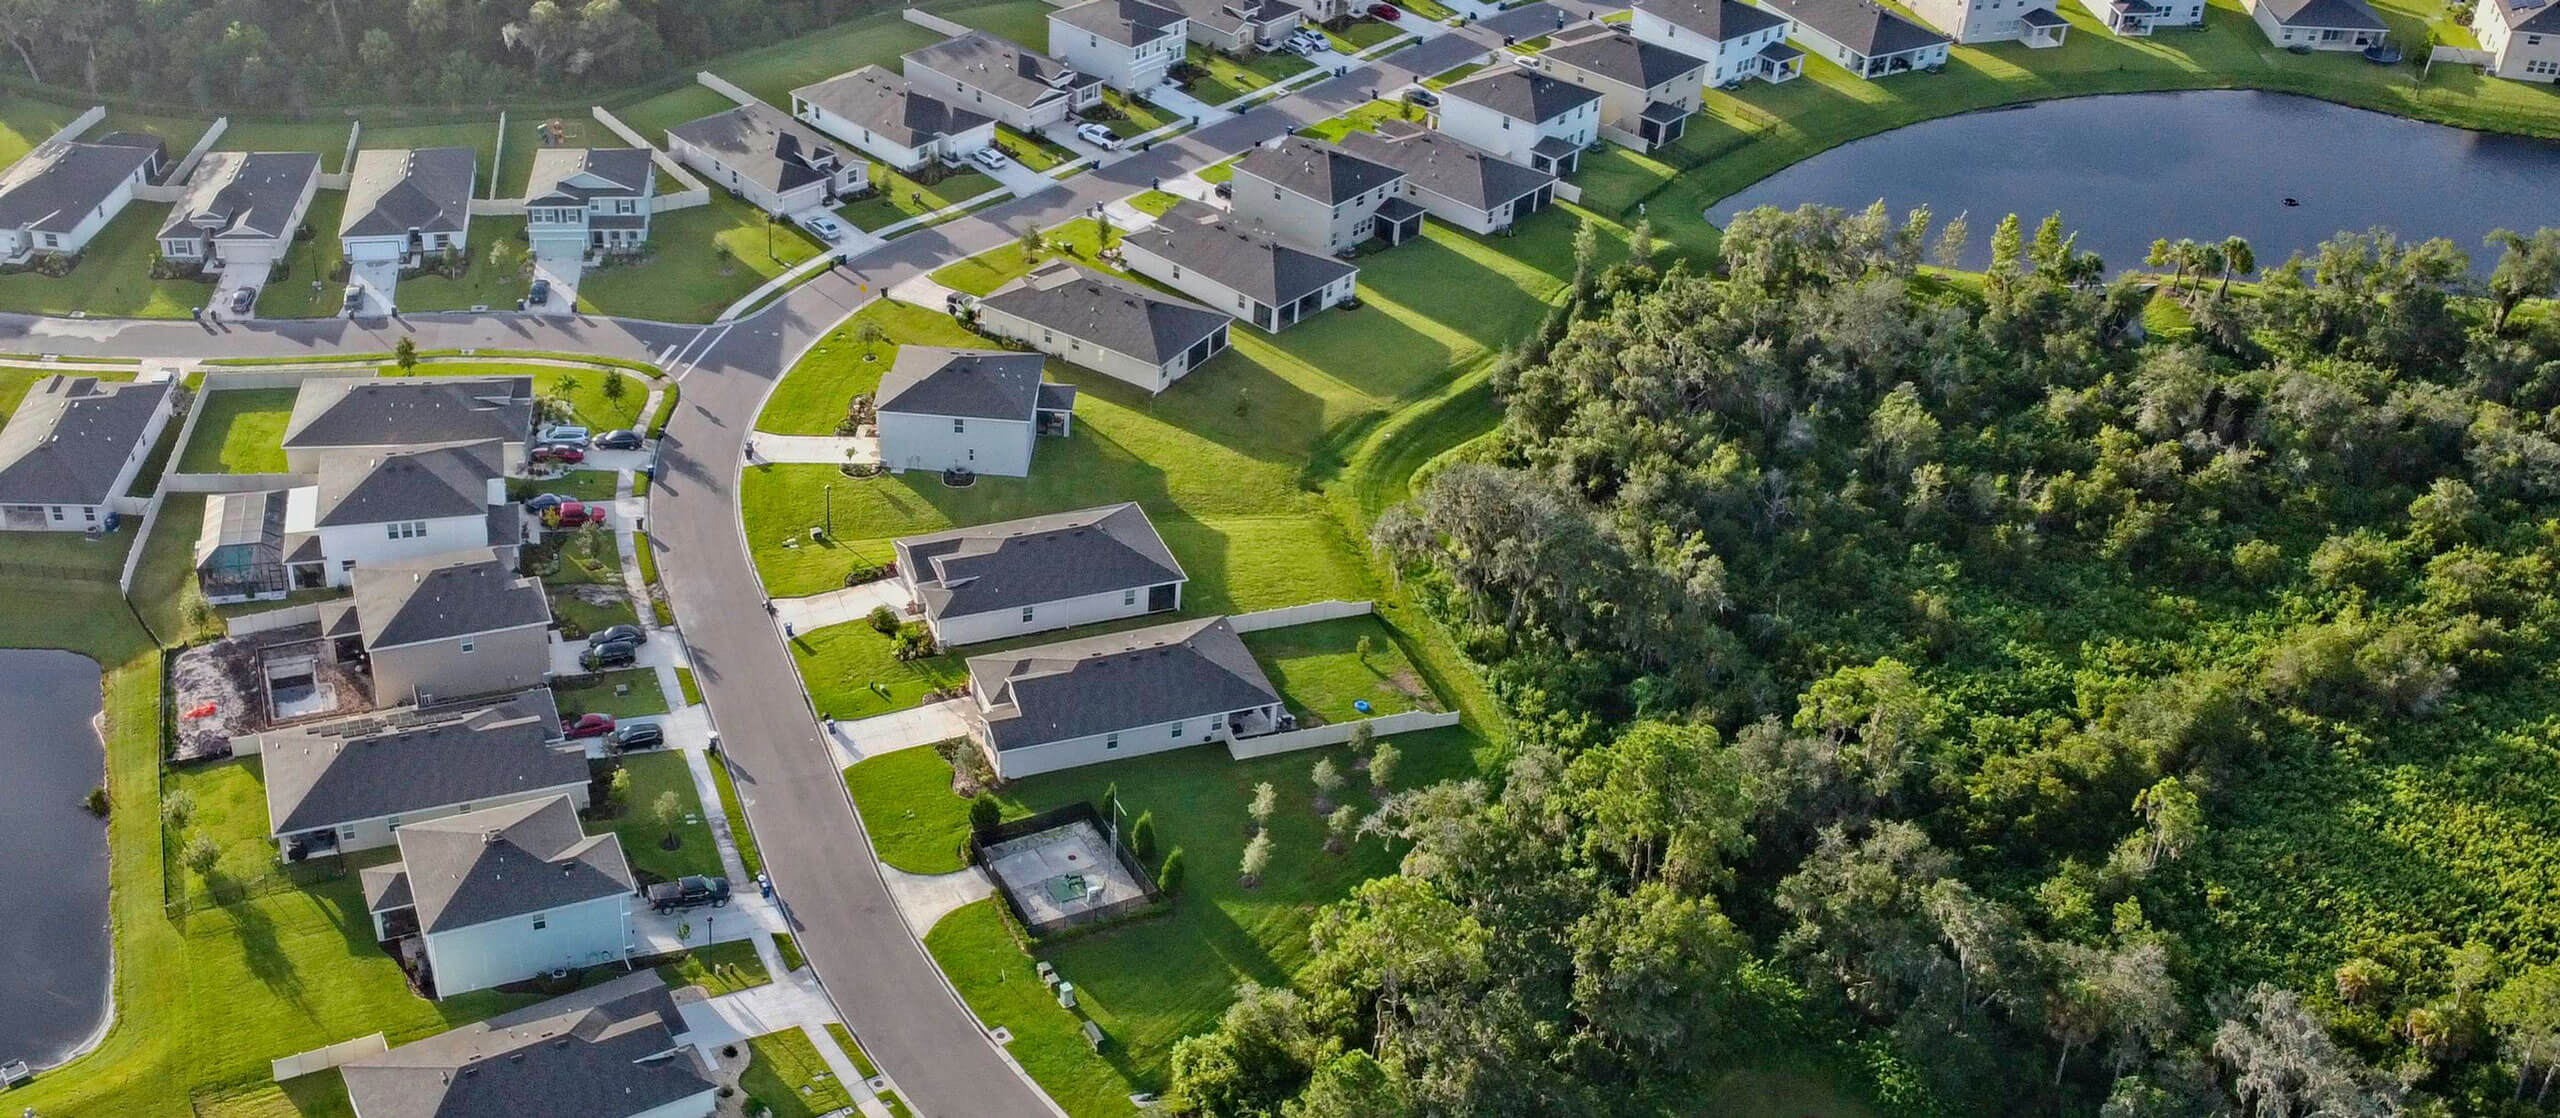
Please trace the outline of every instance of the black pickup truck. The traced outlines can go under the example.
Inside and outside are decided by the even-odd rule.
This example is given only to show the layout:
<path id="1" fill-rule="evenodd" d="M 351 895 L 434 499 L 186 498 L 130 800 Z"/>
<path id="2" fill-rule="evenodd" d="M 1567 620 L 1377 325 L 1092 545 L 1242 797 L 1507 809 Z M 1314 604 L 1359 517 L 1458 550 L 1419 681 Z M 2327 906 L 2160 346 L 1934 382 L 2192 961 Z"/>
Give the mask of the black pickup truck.
<path id="1" fill-rule="evenodd" d="M 654 912 L 665 913 L 704 906 L 724 907 L 730 899 L 730 886 L 725 877 L 690 875 L 674 881 L 656 883 L 647 887 L 646 897 Z"/>

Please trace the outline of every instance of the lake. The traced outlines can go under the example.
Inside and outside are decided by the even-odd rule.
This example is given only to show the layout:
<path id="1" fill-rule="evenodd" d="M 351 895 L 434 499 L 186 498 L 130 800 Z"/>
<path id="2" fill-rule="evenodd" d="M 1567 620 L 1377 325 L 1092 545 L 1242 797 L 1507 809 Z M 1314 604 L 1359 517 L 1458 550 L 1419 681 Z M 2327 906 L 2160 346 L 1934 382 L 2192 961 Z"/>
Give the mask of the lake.
<path id="1" fill-rule="evenodd" d="M 61 1060 L 95 1032 L 107 1012 L 111 967 L 107 826 L 83 806 L 87 793 L 104 780 L 104 752 L 93 722 L 101 710 L 100 669 L 87 658 L 59 651 L 0 650 L 0 788 L 0 892 L 11 930 L 0 941 L 0 1062 L 22 1058 L 40 1067 Z M 117 805 L 118 810 L 152 812 L 155 804 Z"/>
<path id="2" fill-rule="evenodd" d="M 2234 233 L 2251 241 L 2259 265 L 2268 267 L 2341 231 L 2385 227 L 2408 239 L 2449 237 L 2484 275 L 2497 256 L 2481 242 L 2490 230 L 2560 224 L 2560 143 L 2463 131 L 2290 95 L 2241 90 L 2087 96 L 1936 119 L 1850 143 L 1790 167 L 1713 206 L 1709 215 L 1718 225 L 1759 204 L 1791 209 L 1805 201 L 1859 210 L 1881 197 L 1898 218 L 1911 206 L 1926 203 L 1940 220 L 1969 212 L 1971 268 L 1988 263 L 1990 234 L 2002 215 L 2017 212 L 2028 229 L 2057 209 L 2083 249 L 2101 253 L 2110 273 L 2140 266 L 2154 237 L 2218 240 Z M 1924 82 L 1932 76 L 1914 73 L 1894 80 Z"/>

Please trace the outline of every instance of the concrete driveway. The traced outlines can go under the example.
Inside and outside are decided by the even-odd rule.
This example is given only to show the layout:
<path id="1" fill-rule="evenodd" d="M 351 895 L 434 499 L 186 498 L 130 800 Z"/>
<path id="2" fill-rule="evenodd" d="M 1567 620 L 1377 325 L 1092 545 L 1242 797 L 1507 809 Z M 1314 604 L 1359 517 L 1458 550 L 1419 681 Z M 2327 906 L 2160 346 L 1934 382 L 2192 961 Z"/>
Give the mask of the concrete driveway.
<path id="1" fill-rule="evenodd" d="M 966 736 L 969 726 L 963 713 L 974 700 L 959 698 L 853 721 L 828 721 L 827 726 L 845 766 L 873 756 Z"/>
<path id="2" fill-rule="evenodd" d="M 874 609 L 885 607 L 902 616 L 909 598 L 902 582 L 894 578 L 887 578 L 810 596 L 774 600 L 777 621 L 792 625 L 798 633 L 863 619 Z"/>
<path id="3" fill-rule="evenodd" d="M 1169 81 L 1148 92 L 1146 99 L 1164 110 L 1190 118 L 1195 125 L 1205 125 L 1229 119 L 1234 114 L 1198 99 Z"/>
<path id="4" fill-rule="evenodd" d="M 356 317 L 377 317 L 387 315 L 396 305 L 396 292 L 399 276 L 399 267 L 397 261 L 378 261 L 374 262 L 352 263 L 348 283 L 353 290 L 348 294 L 348 305 Z"/>
<path id="5" fill-rule="evenodd" d="M 970 166 L 985 173 L 1018 198 L 1056 186 L 1058 181 L 1043 173 L 1032 170 L 1013 158 L 1003 158 L 1002 166 L 990 171 L 972 162 Z"/>
<path id="6" fill-rule="evenodd" d="M 528 313 L 553 316 L 567 316 L 576 314 L 577 291 L 583 272 L 582 253 L 575 250 L 565 251 L 537 250 L 534 256 L 534 279 L 548 282 L 551 288 L 544 304 L 527 306 Z"/>

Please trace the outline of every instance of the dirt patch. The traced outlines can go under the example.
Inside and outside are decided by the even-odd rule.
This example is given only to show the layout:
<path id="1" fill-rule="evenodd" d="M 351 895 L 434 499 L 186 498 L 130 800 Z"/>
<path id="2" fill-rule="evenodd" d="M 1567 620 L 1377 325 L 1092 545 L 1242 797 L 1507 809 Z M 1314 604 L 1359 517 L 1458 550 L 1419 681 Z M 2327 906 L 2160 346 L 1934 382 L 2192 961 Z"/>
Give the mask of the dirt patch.
<path id="1" fill-rule="evenodd" d="M 629 599 L 623 587 L 616 585 L 592 584 L 569 584 L 548 587 L 552 593 L 591 605 L 604 606 L 627 603 Z"/>
<path id="2" fill-rule="evenodd" d="M 301 625 L 215 641 L 180 652 L 171 663 L 169 683 L 176 734 L 171 760 L 181 762 L 212 760 L 232 755 L 233 739 L 261 732 L 276 724 L 266 704 L 261 665 L 269 650 L 319 642 L 317 625 Z M 349 666 L 334 663 L 324 654 L 313 664 L 314 674 L 337 697 L 332 709 L 310 717 L 330 717 L 367 710 L 371 707 L 370 682 Z"/>

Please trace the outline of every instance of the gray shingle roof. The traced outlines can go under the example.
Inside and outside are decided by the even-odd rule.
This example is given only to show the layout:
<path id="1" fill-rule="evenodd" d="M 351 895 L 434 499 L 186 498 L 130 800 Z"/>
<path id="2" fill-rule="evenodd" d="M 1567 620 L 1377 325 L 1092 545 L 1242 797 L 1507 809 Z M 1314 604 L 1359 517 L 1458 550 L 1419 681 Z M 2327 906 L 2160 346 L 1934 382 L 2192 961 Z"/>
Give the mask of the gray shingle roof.
<path id="1" fill-rule="evenodd" d="M 1217 616 L 969 658 L 973 691 L 995 702 L 985 715 L 989 738 L 999 751 L 1182 720 L 1210 717 L 1281 701 L 1275 689 L 1227 620 Z"/>
<path id="2" fill-rule="evenodd" d="M 1783 18 L 1740 0 L 1634 0 L 1633 9 L 1661 17 L 1665 21 L 1715 41 L 1726 42 L 1779 26 L 1785 22 Z"/>
<path id="3" fill-rule="evenodd" d="M 1150 227 L 1124 236 L 1124 243 L 1162 257 L 1269 306 L 1280 307 L 1359 272 L 1355 266 L 1327 256 L 1294 248 L 1236 221 L 1220 210 L 1187 200 L 1176 205 Z"/>
<path id="4" fill-rule="evenodd" d="M 1188 577 L 1137 504 L 1123 503 L 897 539 L 893 544 L 903 569 L 915 573 L 927 614 L 937 619 L 1012 609 L 1083 596 L 1184 581 Z"/>
<path id="5" fill-rule="evenodd" d="M 906 79 L 874 64 L 792 91 L 792 97 L 828 111 L 904 147 L 918 147 L 942 136 L 956 134 L 983 126 L 992 119 L 952 105 L 928 93 L 912 89 Z"/>
<path id="6" fill-rule="evenodd" d="M 1601 98 L 1596 91 L 1515 65 L 1496 65 L 1443 87 L 1440 94 L 1480 105 L 1516 119 L 1537 123 L 1552 120 Z"/>
<path id="7" fill-rule="evenodd" d="M 519 443 L 529 437 L 534 416 L 532 378 L 525 376 L 493 377 L 319 378 L 304 381 L 299 390 L 282 445 L 288 448 L 415 446 L 494 439 Z"/>
<path id="8" fill-rule="evenodd" d="M 2496 7 L 2502 20 L 2511 31 L 2537 33 L 2560 33 L 2560 4 L 2545 0 L 2497 0 Z"/>
<path id="9" fill-rule="evenodd" d="M 1355 132 L 1345 136 L 1344 145 L 1365 157 L 1400 169 L 1412 185 L 1476 209 L 1489 210 L 1532 194 L 1555 181 L 1556 176 L 1505 160 L 1445 134 L 1390 120 L 1376 132 Z"/>
<path id="10" fill-rule="evenodd" d="M 545 687 L 488 703 L 426 711 L 406 707 L 328 722 L 266 732 L 258 737 L 272 834 L 289 835 L 364 820 L 424 811 L 585 782 L 589 776 L 582 749 L 552 747 L 559 730 L 552 694 Z"/>
<path id="11" fill-rule="evenodd" d="M 569 797 L 561 795 L 404 825 L 396 834 L 421 930 L 433 933 L 632 892 L 637 886 L 617 837 L 611 833 L 585 835 Z"/>
<path id="12" fill-rule="evenodd" d="M 716 1085 L 697 1054 L 674 1039 L 687 1029 L 668 990 L 653 971 L 640 971 L 567 996 L 351 1061 L 341 1068 L 350 1100 L 365 1118 L 627 1118 L 712 1092 Z"/>
<path id="13" fill-rule="evenodd" d="M 1280 0 L 1178 0 L 1170 6 L 1179 10 L 1191 23 L 1206 27 L 1223 35 L 1233 35 L 1242 31 L 1248 23 L 1258 25 L 1297 18 L 1303 10 Z"/>
<path id="14" fill-rule="evenodd" d="M 0 432 L 0 503 L 27 504 L 98 505 L 116 495 L 116 479 L 149 428 L 150 420 L 175 387 L 169 382 L 150 384 L 107 382 L 93 377 L 56 374 L 34 384 Z"/>
<path id="15" fill-rule="evenodd" d="M 2387 25 L 2364 0 L 2256 0 L 2282 25 L 2287 27 L 2387 31 Z"/>
<path id="16" fill-rule="evenodd" d="M 783 193 L 828 179 L 827 165 L 844 166 L 844 158 L 833 140 L 768 105 L 757 102 L 670 128 L 668 135 L 711 153 L 725 166 L 768 189 Z"/>
<path id="17" fill-rule="evenodd" d="M 399 236 L 413 229 L 428 233 L 461 233 L 468 227 L 470 201 L 475 188 L 477 151 L 462 146 L 412 149 L 372 149 L 357 152 L 339 232 L 342 237 Z"/>
<path id="18" fill-rule="evenodd" d="M 373 650 L 548 623 L 551 619 L 542 584 L 532 577 L 520 576 L 486 548 L 410 562 L 360 564 L 352 573 L 353 599 L 366 649 Z"/>
<path id="19" fill-rule="evenodd" d="M 904 54 L 901 62 L 911 66 L 924 66 L 1007 103 L 1027 109 L 1049 99 L 1068 96 L 1069 91 L 1101 83 L 1098 76 L 1082 73 L 1055 59 L 986 33 L 973 32 Z"/>
<path id="20" fill-rule="evenodd" d="M 1860 55 L 1872 58 L 1948 44 L 1952 40 L 1867 0 L 1763 0 L 1769 7 Z"/>
<path id="21" fill-rule="evenodd" d="M 1047 265 L 998 289 L 981 301 L 981 306 L 1017 316 L 1038 326 L 1158 365 L 1217 335 L 1230 321 L 1228 316 L 1184 300 L 1060 261 Z"/>
<path id="22" fill-rule="evenodd" d="M 1049 19 L 1124 45 L 1136 45 L 1151 42 L 1175 31 L 1185 18 L 1182 12 L 1142 0 L 1087 0 L 1081 3 L 1050 12 Z"/>
<path id="23" fill-rule="evenodd" d="M 1702 69 L 1705 61 L 1670 48 L 1639 40 L 1626 31 L 1597 24 L 1556 34 L 1554 41 L 1541 53 L 1544 58 L 1574 67 L 1641 89 L 1650 89 Z"/>
<path id="24" fill-rule="evenodd" d="M 157 153 L 140 147 L 47 140 L 0 175 L 0 227 L 48 232 L 69 232 L 96 211 L 118 187 L 149 166 Z"/>
<path id="25" fill-rule="evenodd" d="M 1044 356 L 1007 351 L 969 350 L 910 345 L 901 346 L 876 395 L 878 411 L 1031 422 L 1040 397 Z"/>
<path id="26" fill-rule="evenodd" d="M 1334 143 L 1291 135 L 1275 148 L 1256 147 L 1233 166 L 1237 175 L 1249 174 L 1331 206 L 1394 183 L 1402 177 L 1401 171 L 1361 157 Z"/>
<path id="27" fill-rule="evenodd" d="M 638 196 L 650 193 L 655 178 L 649 151 L 637 148 L 609 148 L 595 149 L 543 148 L 534 153 L 526 195 L 529 205 L 582 205 L 596 197 Z M 602 187 L 571 183 L 572 178 L 587 174 L 603 181 Z"/>
<path id="28" fill-rule="evenodd" d="M 503 447 L 492 440 L 426 450 L 379 453 L 357 450 L 326 452 L 319 463 L 316 525 L 331 526 L 483 515 L 489 503 L 489 482 L 503 475 Z"/>
<path id="29" fill-rule="evenodd" d="M 159 235 L 211 236 L 216 239 L 264 239 L 291 236 L 295 206 L 319 174 L 320 156 L 310 152 L 208 152 L 198 163 L 179 202 L 172 207 Z"/>

